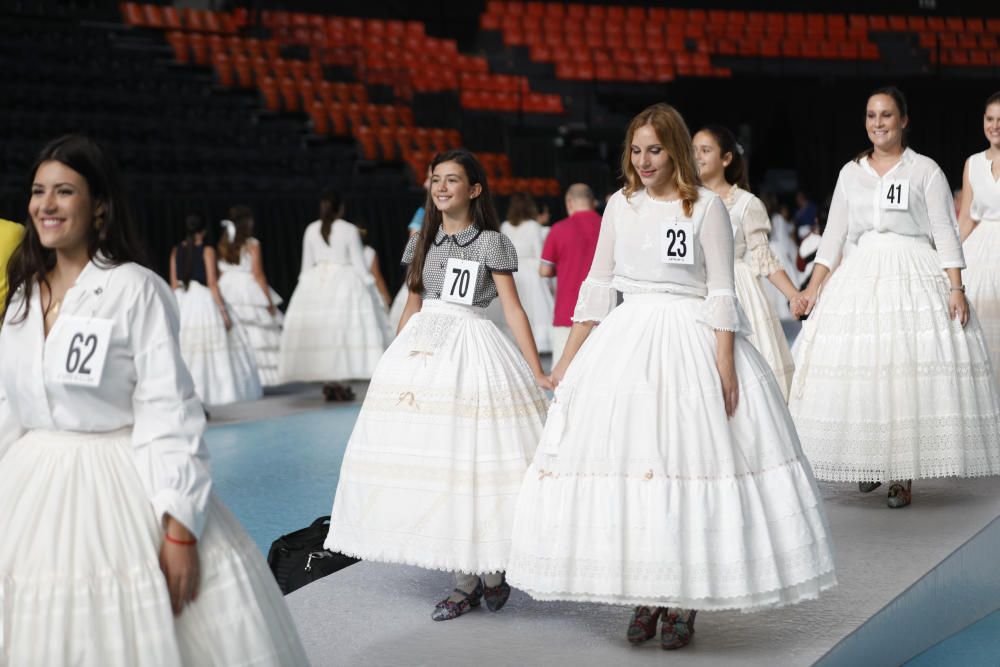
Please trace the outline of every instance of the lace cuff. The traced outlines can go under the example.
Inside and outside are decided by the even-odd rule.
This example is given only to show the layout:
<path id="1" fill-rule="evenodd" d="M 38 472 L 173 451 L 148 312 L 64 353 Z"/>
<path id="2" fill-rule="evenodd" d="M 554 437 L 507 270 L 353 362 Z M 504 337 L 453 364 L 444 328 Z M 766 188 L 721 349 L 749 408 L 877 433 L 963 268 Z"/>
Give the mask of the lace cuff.
<path id="1" fill-rule="evenodd" d="M 755 274 L 759 276 L 766 277 L 777 271 L 782 270 L 783 267 L 778 259 L 774 254 L 769 245 L 765 244 L 751 250 L 751 267 Z"/>
<path id="2" fill-rule="evenodd" d="M 587 278 L 582 284 L 577 303 L 572 318 L 572 322 L 602 321 L 617 304 L 617 294 L 610 282 L 601 282 Z"/>
<path id="3" fill-rule="evenodd" d="M 708 295 L 703 305 L 702 312 L 698 318 L 699 322 L 706 325 L 714 330 L 725 331 L 730 331 L 742 336 L 753 335 L 752 327 L 737 299 L 734 292 L 730 290 L 711 290 Z"/>

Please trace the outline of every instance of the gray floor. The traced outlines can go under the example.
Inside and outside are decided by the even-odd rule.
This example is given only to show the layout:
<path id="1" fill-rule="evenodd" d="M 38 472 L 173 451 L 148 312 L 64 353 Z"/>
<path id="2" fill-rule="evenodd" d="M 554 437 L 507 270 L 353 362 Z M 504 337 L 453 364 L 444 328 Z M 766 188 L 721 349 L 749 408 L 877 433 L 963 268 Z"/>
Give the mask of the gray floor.
<path id="1" fill-rule="evenodd" d="M 763 666 L 810 665 L 1000 514 L 1000 478 L 977 480 L 934 480 L 914 483 L 914 505 L 902 510 L 887 510 L 882 489 L 865 496 L 849 485 L 822 485 L 837 552 L 839 586 L 819 600 L 760 614 L 708 613 L 699 616 L 695 642 L 680 653 L 665 655 L 655 643 L 633 649 L 623 639 L 629 610 L 598 605 L 538 603 L 515 590 L 506 608 L 494 615 L 482 608 L 451 622 L 435 623 L 428 618 L 432 605 L 450 589 L 450 575 L 403 566 L 360 563 L 294 592 L 287 599 L 314 666 L 341 665 L 550 665 L 564 662 L 575 665 L 662 665 L 668 660 L 673 664 Z"/>

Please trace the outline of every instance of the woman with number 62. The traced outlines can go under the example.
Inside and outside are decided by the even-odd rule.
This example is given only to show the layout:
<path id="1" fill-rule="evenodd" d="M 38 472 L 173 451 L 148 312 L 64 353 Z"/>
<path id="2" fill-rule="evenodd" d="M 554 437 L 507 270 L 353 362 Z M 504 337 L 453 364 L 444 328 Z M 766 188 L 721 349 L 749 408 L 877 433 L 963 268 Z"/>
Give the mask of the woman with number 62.
<path id="1" fill-rule="evenodd" d="M 907 147 L 908 110 L 902 91 L 891 87 L 876 90 L 867 101 L 866 128 L 872 146 L 844 166 L 839 175 L 811 281 L 796 305 L 796 312 L 811 315 L 804 325 L 789 405 L 805 450 L 819 479 L 858 483 L 861 492 L 869 492 L 888 482 L 888 506 L 895 509 L 911 504 L 911 479 L 955 476 L 966 477 L 1000 474 L 1000 409 L 983 331 L 966 300 L 961 274 L 965 266 L 949 184 L 937 163 Z M 842 259 L 846 245 L 853 249 Z"/>
<path id="2" fill-rule="evenodd" d="M 406 564 L 455 572 L 455 591 L 436 604 L 431 614 L 434 621 L 450 620 L 479 606 L 484 597 L 490 611 L 500 610 L 511 591 L 505 580 L 514 508 L 520 485 L 541 433 L 547 401 L 539 388 L 550 385 L 542 371 L 527 317 L 520 303 L 512 274 L 518 267 L 513 243 L 501 232 L 482 165 L 466 150 L 452 150 L 433 159 L 427 207 L 421 231 L 410 238 L 404 253 L 409 295 L 398 334 L 377 365 L 342 463 L 326 547 L 369 560 Z M 485 308 L 497 297 L 520 350 L 513 345 L 485 315 Z"/>

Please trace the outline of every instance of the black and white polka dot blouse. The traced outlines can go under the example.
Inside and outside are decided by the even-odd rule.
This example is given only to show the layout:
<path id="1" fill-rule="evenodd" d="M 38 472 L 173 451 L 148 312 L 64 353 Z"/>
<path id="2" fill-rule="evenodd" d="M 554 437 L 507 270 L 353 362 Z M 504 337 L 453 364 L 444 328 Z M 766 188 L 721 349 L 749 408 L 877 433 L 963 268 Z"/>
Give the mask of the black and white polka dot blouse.
<path id="1" fill-rule="evenodd" d="M 449 258 L 456 258 L 480 262 L 473 301 L 473 305 L 486 308 L 498 295 L 492 272 L 514 273 L 518 267 L 517 254 L 512 242 L 500 232 L 484 230 L 471 226 L 452 237 L 439 229 L 433 242 L 428 250 L 423 269 L 424 299 L 439 299 L 444 283 L 446 265 Z M 417 234 L 410 237 L 402 258 L 402 264 L 407 267 L 412 261 L 421 236 Z"/>

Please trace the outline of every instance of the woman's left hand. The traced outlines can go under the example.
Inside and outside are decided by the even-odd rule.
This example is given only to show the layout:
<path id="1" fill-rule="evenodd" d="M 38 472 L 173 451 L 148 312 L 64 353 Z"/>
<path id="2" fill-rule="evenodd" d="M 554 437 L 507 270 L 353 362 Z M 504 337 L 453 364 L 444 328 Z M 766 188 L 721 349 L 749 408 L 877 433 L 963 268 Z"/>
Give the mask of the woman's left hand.
<path id="1" fill-rule="evenodd" d="M 739 391 L 738 380 L 733 359 L 730 357 L 726 360 L 717 359 L 717 368 L 720 378 L 727 417 L 731 418 L 734 415 L 739 403 Z"/>
<path id="2" fill-rule="evenodd" d="M 969 320 L 969 308 L 965 293 L 958 290 L 951 290 L 949 301 L 949 311 L 952 319 L 958 319 L 964 328 Z"/>

